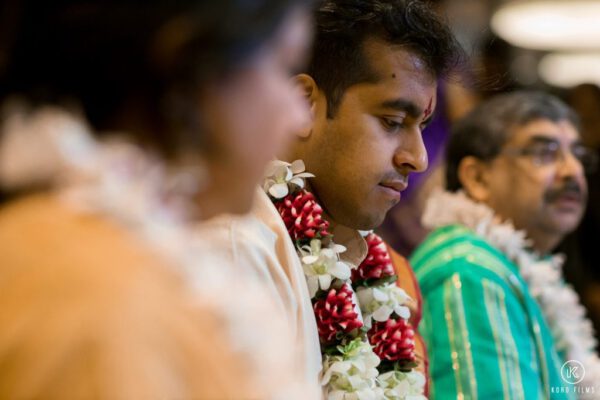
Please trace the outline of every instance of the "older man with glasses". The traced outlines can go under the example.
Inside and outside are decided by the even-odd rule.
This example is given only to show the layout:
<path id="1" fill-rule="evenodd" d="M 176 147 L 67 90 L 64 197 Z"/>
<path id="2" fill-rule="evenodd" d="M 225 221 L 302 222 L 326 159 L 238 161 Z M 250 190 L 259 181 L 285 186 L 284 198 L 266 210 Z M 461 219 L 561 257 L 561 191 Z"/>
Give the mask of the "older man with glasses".
<path id="1" fill-rule="evenodd" d="M 424 295 L 422 334 L 429 348 L 433 399 L 542 399 L 596 398 L 600 393 L 600 365 L 591 326 L 575 293 L 563 282 L 561 266 L 563 259 L 551 253 L 559 242 L 580 223 L 587 201 L 587 185 L 585 174 L 598 166 L 597 155 L 581 144 L 577 116 L 556 97 L 536 92 L 516 92 L 496 97 L 482 104 L 455 126 L 447 150 L 447 191 L 433 194 L 426 208 L 423 223 L 434 230 L 413 255 L 412 262 Z"/>

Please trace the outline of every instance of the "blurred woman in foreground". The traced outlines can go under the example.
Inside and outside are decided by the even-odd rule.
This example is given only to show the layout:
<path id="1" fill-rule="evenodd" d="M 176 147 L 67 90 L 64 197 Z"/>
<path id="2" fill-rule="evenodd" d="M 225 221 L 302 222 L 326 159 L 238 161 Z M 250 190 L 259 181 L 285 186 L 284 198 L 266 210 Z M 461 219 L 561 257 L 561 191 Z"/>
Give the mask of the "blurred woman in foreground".
<path id="1" fill-rule="evenodd" d="M 231 265 L 214 265 L 203 242 L 202 221 L 225 212 L 244 213 L 250 208 L 255 187 L 265 165 L 285 144 L 288 134 L 304 125 L 307 109 L 288 78 L 301 63 L 311 35 L 306 10 L 302 0 L 148 1 L 91 1 L 31 2 L 2 2 L 2 17 L 14 28 L 4 34 L 0 72 L 0 101 L 3 105 L 0 138 L 0 184 L 5 197 L 0 212 L 0 398 L 191 398 L 224 399 L 311 398 L 316 391 L 295 370 L 293 343 L 276 306 L 263 293 L 260 280 Z"/>

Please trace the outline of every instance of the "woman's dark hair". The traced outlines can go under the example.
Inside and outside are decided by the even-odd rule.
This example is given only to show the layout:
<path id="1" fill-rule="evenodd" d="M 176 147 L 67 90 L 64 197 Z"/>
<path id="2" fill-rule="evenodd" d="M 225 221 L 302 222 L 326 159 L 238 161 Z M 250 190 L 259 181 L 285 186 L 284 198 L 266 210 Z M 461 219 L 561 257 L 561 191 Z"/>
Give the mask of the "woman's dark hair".
<path id="1" fill-rule="evenodd" d="M 416 54 L 425 64 L 434 78 L 444 77 L 463 61 L 464 53 L 449 28 L 423 0 L 324 0 L 316 11 L 316 34 L 312 58 L 307 71 L 327 96 L 328 117 L 333 117 L 340 101 L 346 89 L 357 83 L 375 81 L 379 78 L 374 74 L 364 53 L 363 45 L 367 39 L 374 38 L 383 40 L 393 45 L 399 45 Z"/>
<path id="2" fill-rule="evenodd" d="M 0 6 L 5 15 L 1 20 L 11 21 L 10 39 L 0 43 L 0 100 L 13 95 L 23 95 L 32 103 L 61 103 L 73 100 L 80 105 L 92 126 L 98 130 L 123 129 L 124 110 L 136 113 L 150 128 L 144 135 L 153 134 L 149 141 L 167 154 L 176 153 L 181 146 L 202 145 L 204 141 L 194 104 L 200 89 L 207 83 L 222 79 L 253 56 L 273 35 L 293 6 L 303 0 L 199 0 L 191 1 L 71 0 L 33 1 L 5 1 Z"/>
<path id="3" fill-rule="evenodd" d="M 510 138 L 513 130 L 536 120 L 545 119 L 555 122 L 568 121 L 579 128 L 579 119 L 575 112 L 557 97 L 544 92 L 526 91 L 518 91 L 494 97 L 482 103 L 454 125 L 448 143 L 446 153 L 446 188 L 450 191 L 456 191 L 462 188 L 458 173 L 460 163 L 465 157 L 472 156 L 484 161 L 490 161 L 498 156 L 504 145 Z"/>

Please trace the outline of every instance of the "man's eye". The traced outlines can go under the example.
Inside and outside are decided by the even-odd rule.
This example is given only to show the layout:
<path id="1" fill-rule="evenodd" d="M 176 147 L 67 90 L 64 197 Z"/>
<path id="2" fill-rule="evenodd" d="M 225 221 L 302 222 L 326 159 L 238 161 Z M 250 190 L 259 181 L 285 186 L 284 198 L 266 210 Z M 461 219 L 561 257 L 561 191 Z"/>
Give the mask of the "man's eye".
<path id="1" fill-rule="evenodd" d="M 403 127 L 403 122 L 399 122 L 392 119 L 386 118 L 380 118 L 381 122 L 385 129 L 389 131 L 395 131 Z"/>
<path id="2" fill-rule="evenodd" d="M 531 154 L 535 157 L 540 161 L 544 163 L 549 163 L 553 162 L 557 160 L 559 156 L 559 149 L 555 146 L 540 146 L 532 148 Z"/>
<path id="3" fill-rule="evenodd" d="M 571 150 L 574 157 L 580 160 L 584 159 L 590 156 L 591 151 L 587 148 L 583 146 L 579 145 L 575 146 L 573 146 Z"/>

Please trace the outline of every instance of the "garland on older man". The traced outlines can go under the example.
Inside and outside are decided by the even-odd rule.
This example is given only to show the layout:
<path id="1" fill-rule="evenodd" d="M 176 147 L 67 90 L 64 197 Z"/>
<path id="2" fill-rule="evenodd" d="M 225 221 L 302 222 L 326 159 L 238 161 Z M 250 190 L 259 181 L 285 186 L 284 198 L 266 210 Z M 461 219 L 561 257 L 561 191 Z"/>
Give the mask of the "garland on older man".
<path id="1" fill-rule="evenodd" d="M 550 328 L 557 350 L 567 358 L 563 361 L 575 360 L 583 366 L 583 373 L 576 392 L 581 399 L 597 399 L 600 388 L 600 358 L 596 350 L 597 344 L 592 323 L 586 316 L 586 310 L 579 301 L 579 297 L 572 287 L 564 281 L 562 267 L 565 256 L 557 255 L 543 257 L 533 251 L 530 242 L 525 231 L 516 229 L 511 221 L 501 221 L 492 208 L 482 203 L 478 203 L 469 198 L 464 191 L 452 192 L 438 190 L 431 195 L 427 203 L 423 217 L 423 225 L 431 229 L 454 224 L 460 224 L 470 229 L 506 255 L 518 268 L 531 294 L 537 302 Z"/>
<path id="2" fill-rule="evenodd" d="M 305 179 L 315 176 L 304 171 L 304 164 L 300 159 L 291 164 L 281 161 L 275 161 L 269 166 L 263 188 L 270 197 L 278 211 L 298 252 L 307 282 L 316 319 L 323 357 L 322 383 L 329 399 L 424 399 L 425 376 L 412 369 L 417 365 L 415 353 L 414 331 L 409 322 L 410 312 L 407 304 L 410 299 L 406 292 L 395 284 L 397 278 L 388 251 L 380 237 L 372 233 L 364 235 L 369 248 L 367 258 L 357 267 L 341 260 L 339 255 L 347 249 L 343 246 L 335 243 L 333 236 L 329 231 L 329 222 L 323 218 L 323 211 L 313 195 L 305 189 Z"/>

